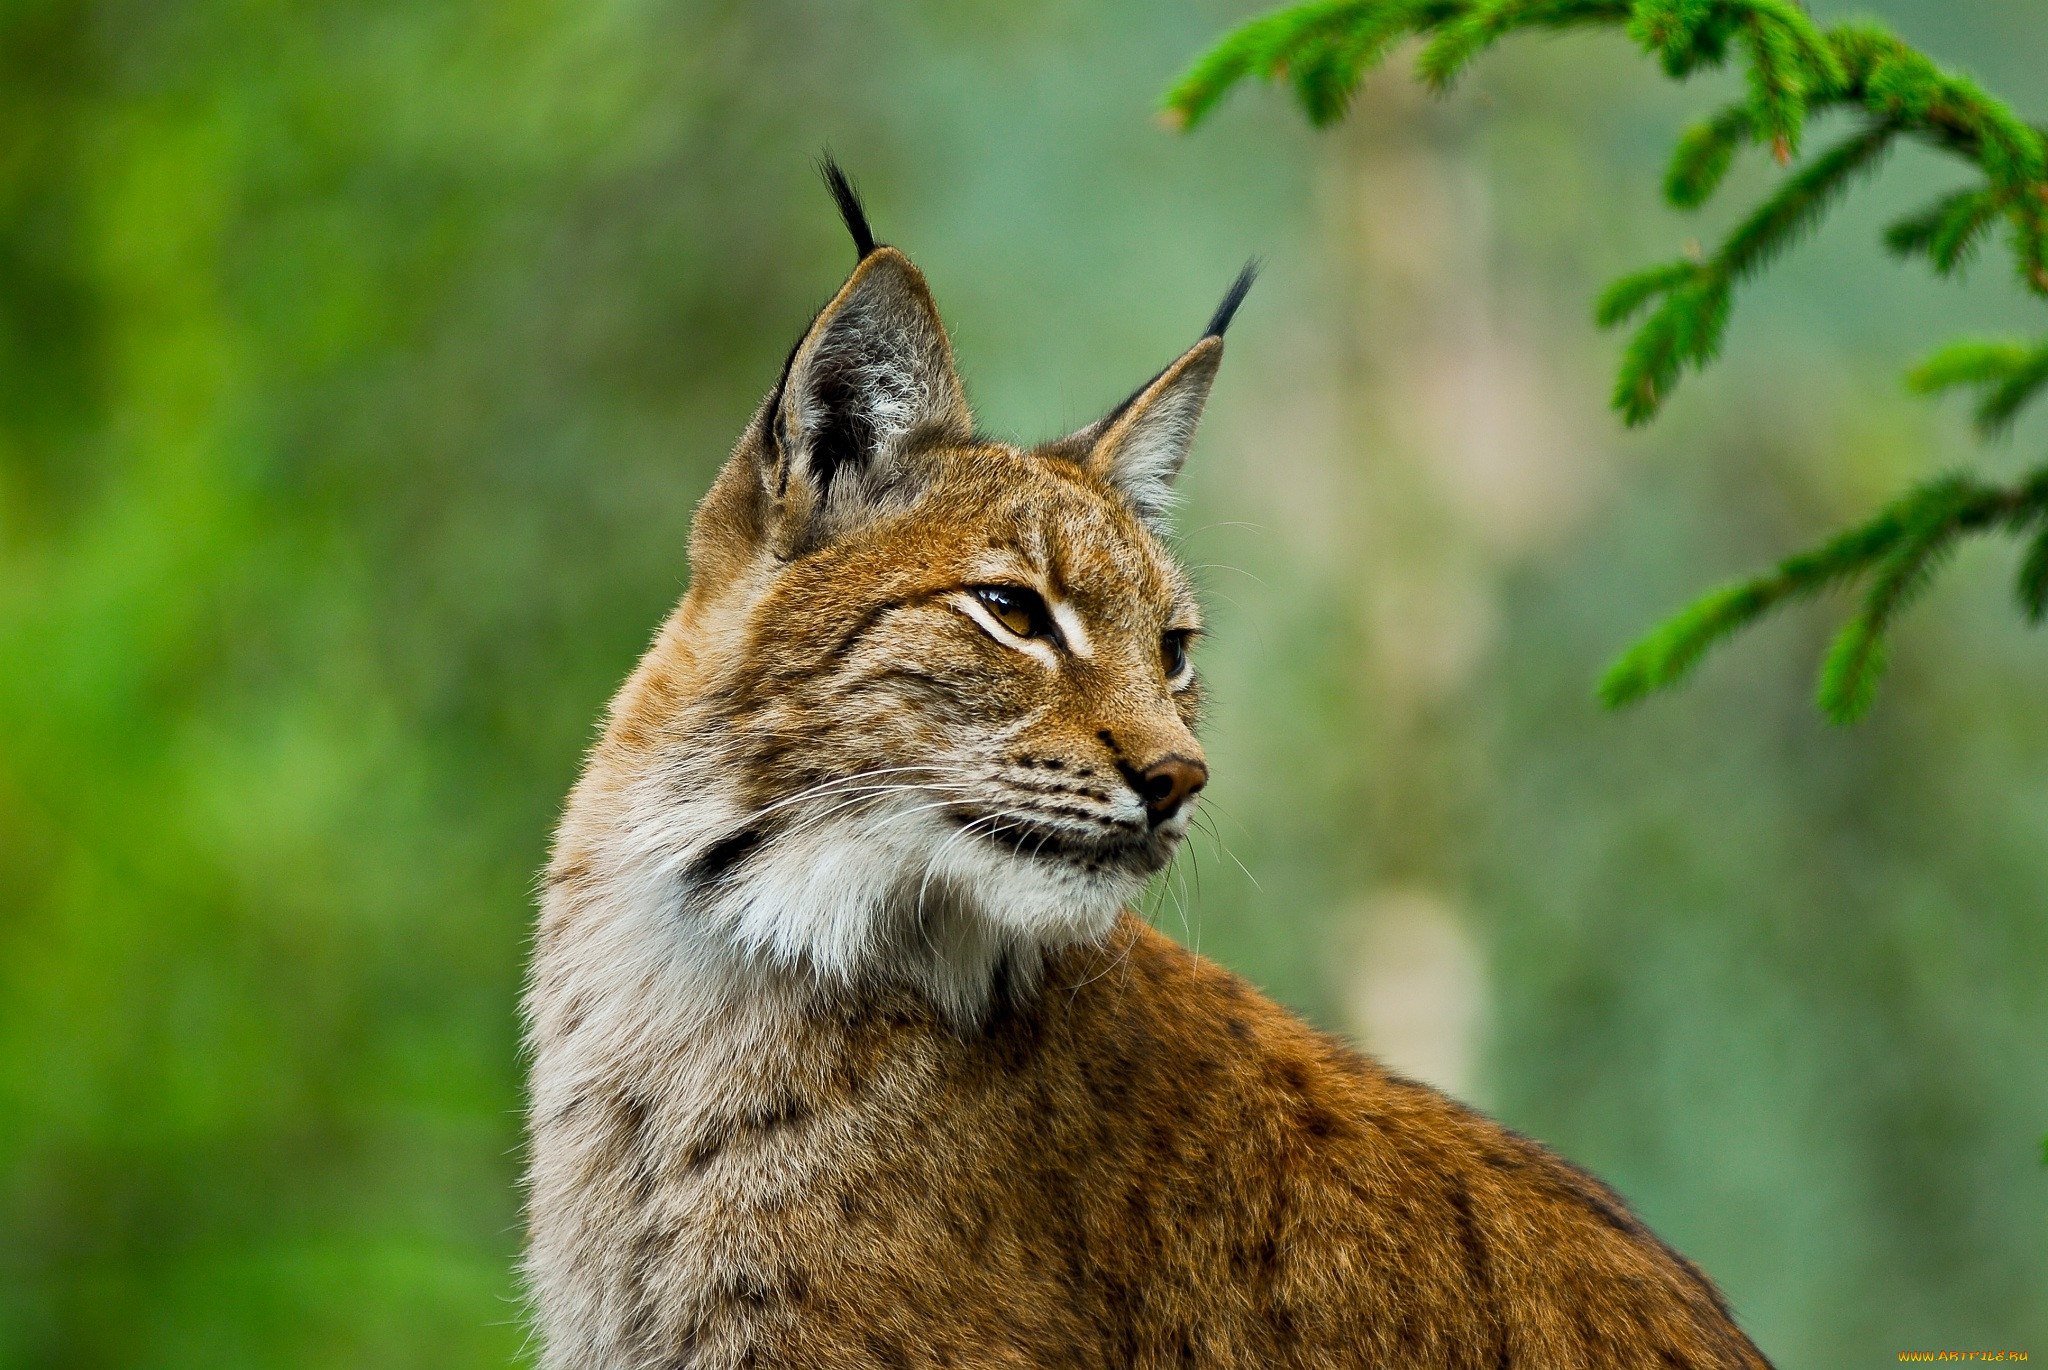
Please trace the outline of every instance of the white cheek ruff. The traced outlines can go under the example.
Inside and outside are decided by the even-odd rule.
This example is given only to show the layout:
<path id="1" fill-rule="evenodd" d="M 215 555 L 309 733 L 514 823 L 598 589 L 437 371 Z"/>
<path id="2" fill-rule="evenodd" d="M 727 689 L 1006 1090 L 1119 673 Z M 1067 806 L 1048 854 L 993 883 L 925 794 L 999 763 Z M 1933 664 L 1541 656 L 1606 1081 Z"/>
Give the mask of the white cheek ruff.
<path id="1" fill-rule="evenodd" d="M 707 853 L 745 825 L 750 815 L 728 799 L 708 796 L 679 803 L 650 786 L 640 821 L 622 824 L 605 861 L 608 876 L 597 898 L 620 917 L 623 943 L 613 943 L 619 968 L 681 959 L 700 978 L 728 978 L 749 960 L 761 960 L 826 981 L 848 983 L 876 977 L 916 984 L 947 1014 L 969 1021 L 983 1013 L 1002 961 L 1028 980 L 1048 951 L 1105 936 L 1124 905 L 1143 891 L 1143 876 L 1087 873 L 1065 862 L 1019 855 L 980 832 L 990 819 L 959 822 L 944 813 L 951 804 L 916 792 L 824 816 L 794 807 L 730 868 L 705 881 L 696 875 Z"/>

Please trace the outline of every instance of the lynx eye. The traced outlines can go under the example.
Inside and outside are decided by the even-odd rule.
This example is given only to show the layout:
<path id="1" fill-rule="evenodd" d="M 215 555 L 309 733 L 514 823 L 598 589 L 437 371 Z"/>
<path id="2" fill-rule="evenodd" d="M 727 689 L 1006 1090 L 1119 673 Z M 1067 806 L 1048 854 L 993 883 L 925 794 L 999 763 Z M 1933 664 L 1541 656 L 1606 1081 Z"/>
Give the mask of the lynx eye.
<path id="1" fill-rule="evenodd" d="M 1169 683 L 1177 685 L 1189 672 L 1188 650 L 1193 633 L 1191 629 L 1168 630 L 1161 638 L 1161 657 L 1164 670 Z"/>
<path id="2" fill-rule="evenodd" d="M 991 585 L 975 587 L 970 591 L 995 620 L 1008 631 L 1023 639 L 1053 639 L 1056 635 L 1050 613 L 1042 597 L 1026 587 Z"/>

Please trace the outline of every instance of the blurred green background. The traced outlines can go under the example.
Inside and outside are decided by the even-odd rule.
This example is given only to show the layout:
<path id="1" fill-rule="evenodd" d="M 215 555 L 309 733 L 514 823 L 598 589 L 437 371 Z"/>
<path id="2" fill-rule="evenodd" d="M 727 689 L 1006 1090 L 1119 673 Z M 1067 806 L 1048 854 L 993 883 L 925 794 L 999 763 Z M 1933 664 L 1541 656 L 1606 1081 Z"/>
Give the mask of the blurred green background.
<path id="1" fill-rule="evenodd" d="M 1586 320 L 1599 284 L 1705 230 L 1659 208 L 1654 177 L 1673 132 L 1714 90 L 1673 91 L 1616 41 L 1521 42 L 1442 103 L 1382 76 L 1339 131 L 1312 135 L 1273 93 L 1250 92 L 1189 139 L 1151 121 L 1158 93 L 1246 8 L 1222 3 L 794 5 L 613 0 L 326 4 L 19 0 L 0 11 L 0 1367 L 452 1367 L 519 1363 L 516 998 L 545 838 L 600 707 L 682 585 L 689 511 L 849 251 L 808 160 L 828 144 L 862 180 L 878 227 L 929 272 L 988 427 L 1036 439 L 1088 420 L 1184 346 L 1249 251 L 1271 267 L 1240 319 L 1191 478 L 1187 547 L 1210 593 L 1216 829 L 1159 887 L 1149 912 L 1294 1005 L 1598 1169 L 1720 1281 L 1763 1347 L 1786 1367 L 1874 1366 L 1907 1349 L 2048 1349 L 2048 646 L 2008 610 L 2009 547 L 1973 547 L 1909 624 L 1874 721 L 1831 731 L 1807 700 L 1829 608 L 1771 624 L 1710 663 L 1695 686 L 1621 717 L 1590 703 L 1603 661 L 1688 593 L 1818 537 L 1918 476 L 1964 460 L 2011 468 L 2048 439 L 2038 423 L 1986 455 L 1956 412 L 1905 399 L 1897 373 L 1950 333 L 2030 325 L 1995 264 L 1959 289 L 1887 265 L 1876 225 L 1955 173 L 1913 154 L 1737 307 L 1731 353 L 1646 434 L 1624 434 L 1604 409 L 1613 347 Z M 2041 118 L 2048 16 L 2034 0 L 1886 0 L 1874 12 Z"/>

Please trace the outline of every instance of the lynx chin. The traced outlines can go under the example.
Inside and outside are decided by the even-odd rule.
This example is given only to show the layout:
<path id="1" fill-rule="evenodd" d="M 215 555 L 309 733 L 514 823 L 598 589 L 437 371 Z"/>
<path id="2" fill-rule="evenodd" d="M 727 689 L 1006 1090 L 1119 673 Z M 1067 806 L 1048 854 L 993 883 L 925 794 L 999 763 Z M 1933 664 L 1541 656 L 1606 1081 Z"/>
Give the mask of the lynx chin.
<path id="1" fill-rule="evenodd" d="M 1325 1037 L 1124 911 L 1182 840 L 1208 773 L 1197 735 L 1199 606 L 1163 540 L 1179 473 L 1252 271 L 1239 275 L 1197 342 L 1096 424 L 1029 450 L 977 434 L 932 295 L 907 257 L 875 241 L 849 183 L 825 170 L 859 254 L 853 273 L 811 322 L 694 516 L 688 592 L 612 703 L 554 842 L 525 1009 L 531 1058 L 527 1278 L 549 1370 L 881 1370 L 885 1367 L 1762 1367 L 1708 1279 L 1644 1228 L 1609 1189 L 1537 1145 Z"/>

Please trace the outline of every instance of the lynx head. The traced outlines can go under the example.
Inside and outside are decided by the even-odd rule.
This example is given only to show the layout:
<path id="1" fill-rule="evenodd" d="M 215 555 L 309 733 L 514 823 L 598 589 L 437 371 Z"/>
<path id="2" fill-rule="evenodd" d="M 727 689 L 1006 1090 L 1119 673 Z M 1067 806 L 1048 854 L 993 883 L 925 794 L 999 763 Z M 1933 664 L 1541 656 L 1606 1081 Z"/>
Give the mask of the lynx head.
<path id="1" fill-rule="evenodd" d="M 977 435 L 937 309 L 920 272 L 900 251 L 876 243 L 850 184 L 829 162 L 824 169 L 859 251 L 856 269 L 811 323 L 695 516 L 691 590 L 620 697 L 562 836 L 555 869 L 633 861 L 647 897 L 684 940 L 766 956 L 828 977 L 910 973 L 949 1006 L 972 1010 L 1001 969 L 1028 976 L 1043 949 L 1106 933 L 1121 906 L 1172 859 L 1208 773 L 1193 729 L 1201 691 L 1190 654 L 1201 624 L 1188 576 L 1161 543 L 1173 488 L 1223 352 L 1223 334 L 1253 277 L 1247 267 L 1195 344 L 1096 424 L 1029 450 Z M 600 807 L 607 840 L 585 819 Z"/>

